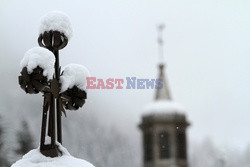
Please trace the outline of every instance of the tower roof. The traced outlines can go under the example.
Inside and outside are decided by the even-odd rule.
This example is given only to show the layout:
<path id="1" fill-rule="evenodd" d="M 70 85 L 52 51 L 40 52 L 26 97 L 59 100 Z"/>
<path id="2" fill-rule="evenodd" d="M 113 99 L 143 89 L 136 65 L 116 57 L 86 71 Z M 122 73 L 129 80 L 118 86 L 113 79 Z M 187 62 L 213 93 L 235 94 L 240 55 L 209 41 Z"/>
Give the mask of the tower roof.
<path id="1" fill-rule="evenodd" d="M 164 73 L 164 65 L 165 67 L 164 60 L 164 56 L 163 51 L 164 53 L 163 44 L 163 31 L 165 27 L 164 24 L 160 24 L 158 27 L 158 38 L 159 54 L 159 58 L 160 62 L 158 66 L 159 70 L 159 74 L 158 79 L 161 79 L 162 81 L 162 86 L 161 88 L 156 90 L 156 93 L 155 100 L 171 100 L 171 97 L 169 89 L 167 84 L 167 80 Z"/>
<path id="2" fill-rule="evenodd" d="M 156 89 L 155 100 L 151 103 L 145 106 L 144 108 L 144 112 L 157 114 L 162 113 L 184 113 L 185 111 L 185 110 L 180 104 L 176 102 L 172 99 L 168 84 L 166 76 L 164 72 L 164 63 L 160 63 L 159 66 L 159 74 L 158 78 L 162 80 L 162 87 L 158 89 Z"/>
<path id="3" fill-rule="evenodd" d="M 170 101 L 172 99 L 171 96 L 169 89 L 167 80 L 164 73 L 164 65 L 165 67 L 164 63 L 160 63 L 159 66 L 159 74 L 158 79 L 161 79 L 162 81 L 162 88 L 158 89 L 156 89 L 156 93 L 155 100 L 168 100 Z"/>
<path id="4" fill-rule="evenodd" d="M 182 106 L 172 100 L 171 94 L 169 88 L 168 81 L 167 83 L 167 78 L 165 74 L 165 64 L 163 58 L 163 45 L 162 32 L 164 28 L 164 25 L 162 24 L 158 26 L 158 37 L 159 55 L 159 59 L 160 61 L 158 65 L 158 79 L 161 79 L 161 82 L 162 84 L 159 89 L 156 89 L 155 100 L 154 102 L 145 106 L 144 111 L 147 112 L 162 113 L 169 113 L 184 112 L 184 110 Z"/>

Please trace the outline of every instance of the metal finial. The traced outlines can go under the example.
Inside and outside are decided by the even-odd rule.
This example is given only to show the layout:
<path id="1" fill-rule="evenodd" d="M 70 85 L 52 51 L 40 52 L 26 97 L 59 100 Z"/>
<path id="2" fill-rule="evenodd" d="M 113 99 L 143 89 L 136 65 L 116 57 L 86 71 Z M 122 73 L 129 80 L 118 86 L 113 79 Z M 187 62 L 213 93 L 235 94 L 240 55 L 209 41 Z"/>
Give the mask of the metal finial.
<path id="1" fill-rule="evenodd" d="M 163 31 L 165 27 L 165 25 L 163 24 L 161 24 L 157 26 L 158 32 L 158 40 L 159 54 L 159 58 L 161 64 L 163 61 L 163 54 L 164 56 L 163 47 Z"/>
<path id="2" fill-rule="evenodd" d="M 161 24 L 157 26 L 158 34 L 158 39 L 159 55 L 159 79 L 162 79 L 163 83 L 163 87 L 161 89 L 157 89 L 156 92 L 156 100 L 171 100 L 171 95 L 168 87 L 168 83 L 164 73 L 164 63 L 163 58 L 164 60 L 163 47 L 163 31 L 165 27 L 165 25 L 163 24 Z"/>

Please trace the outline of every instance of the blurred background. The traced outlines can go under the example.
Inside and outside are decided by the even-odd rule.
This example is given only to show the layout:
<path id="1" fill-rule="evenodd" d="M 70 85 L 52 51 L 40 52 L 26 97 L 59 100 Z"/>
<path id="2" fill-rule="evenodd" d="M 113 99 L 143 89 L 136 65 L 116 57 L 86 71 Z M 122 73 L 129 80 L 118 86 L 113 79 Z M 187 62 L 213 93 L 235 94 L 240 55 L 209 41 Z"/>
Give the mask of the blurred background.
<path id="1" fill-rule="evenodd" d="M 157 25 L 165 22 L 165 30 L 163 36 L 165 42 L 164 49 L 164 58 L 167 65 L 166 71 L 173 99 L 184 106 L 188 119 L 192 125 L 188 130 L 189 163 L 191 167 L 214 167 L 216 163 L 222 156 L 228 167 L 250 167 L 250 161 L 250 102 L 250 65 L 250 1 L 244 0 L 226 0 L 222 1 L 212 0 L 173 1 L 169 0 L 125 0 L 90 1 L 76 0 L 72 1 L 46 0 L 41 1 L 23 0 L 1 0 L 0 5 L 0 82 L 0 163 L 5 164 L 10 164 L 21 158 L 21 155 L 29 149 L 38 147 L 39 143 L 42 111 L 42 94 L 32 95 L 27 94 L 19 87 L 18 76 L 21 70 L 19 66 L 20 61 L 27 50 L 38 45 L 37 41 L 40 22 L 40 18 L 49 11 L 59 10 L 65 12 L 70 17 L 74 33 L 66 48 L 60 51 L 60 62 L 62 66 L 72 63 L 78 63 L 87 67 L 92 75 L 98 78 L 124 78 L 128 77 L 147 78 L 157 78 L 158 53 L 157 42 Z M 81 109 L 75 112 L 67 112 L 67 118 L 63 118 L 63 143 L 72 155 L 88 160 L 98 167 L 138 167 L 142 166 L 141 136 L 138 127 L 143 111 L 143 107 L 153 101 L 155 93 L 153 89 L 145 90 L 117 90 L 89 90 L 86 105 Z"/>

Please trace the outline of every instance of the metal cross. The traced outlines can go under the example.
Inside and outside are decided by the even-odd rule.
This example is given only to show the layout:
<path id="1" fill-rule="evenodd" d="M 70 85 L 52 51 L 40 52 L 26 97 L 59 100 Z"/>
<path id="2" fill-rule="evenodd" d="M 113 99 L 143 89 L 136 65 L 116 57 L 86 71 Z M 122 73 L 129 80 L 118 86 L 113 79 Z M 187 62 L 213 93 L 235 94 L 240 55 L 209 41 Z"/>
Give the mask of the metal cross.
<path id="1" fill-rule="evenodd" d="M 165 25 L 163 24 L 161 24 L 157 26 L 158 32 L 158 42 L 159 56 L 160 62 L 164 61 L 163 60 L 164 51 L 163 46 L 163 31 L 165 27 Z"/>

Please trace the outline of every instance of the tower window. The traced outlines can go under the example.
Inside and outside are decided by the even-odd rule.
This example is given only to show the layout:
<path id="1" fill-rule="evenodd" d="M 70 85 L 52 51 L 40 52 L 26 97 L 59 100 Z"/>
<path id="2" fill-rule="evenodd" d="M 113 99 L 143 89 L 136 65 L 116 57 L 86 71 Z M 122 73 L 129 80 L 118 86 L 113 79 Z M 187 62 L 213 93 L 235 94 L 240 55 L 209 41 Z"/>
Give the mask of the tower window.
<path id="1" fill-rule="evenodd" d="M 185 132 L 177 132 L 177 137 L 176 135 L 177 139 L 177 157 L 181 159 L 186 159 L 186 137 Z"/>
<path id="2" fill-rule="evenodd" d="M 161 132 L 160 132 L 158 137 L 159 141 L 159 148 L 160 158 L 162 159 L 166 159 L 170 158 L 170 146 L 169 133 L 168 133 L 165 131 Z"/>
<path id="3" fill-rule="evenodd" d="M 152 132 L 148 132 L 144 133 L 144 160 L 147 161 L 151 161 L 153 158 L 153 137 Z"/>

